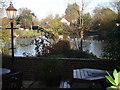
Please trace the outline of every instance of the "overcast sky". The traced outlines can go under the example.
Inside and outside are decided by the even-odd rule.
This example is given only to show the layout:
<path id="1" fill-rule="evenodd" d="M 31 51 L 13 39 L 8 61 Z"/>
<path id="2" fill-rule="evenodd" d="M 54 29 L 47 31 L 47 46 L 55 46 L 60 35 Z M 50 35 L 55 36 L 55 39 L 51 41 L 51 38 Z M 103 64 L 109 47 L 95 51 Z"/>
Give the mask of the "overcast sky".
<path id="1" fill-rule="evenodd" d="M 80 5 L 80 0 L 16 0 L 12 0 L 15 8 L 17 9 L 22 8 L 24 7 L 29 9 L 33 11 L 38 18 L 39 20 L 44 18 L 50 14 L 56 15 L 54 14 L 64 15 L 65 11 L 65 10 L 67 7 L 68 3 L 70 4 L 75 2 L 76 1 L 76 3 Z M 99 4 L 99 5 L 101 4 L 105 6 L 106 4 L 113 0 L 89 0 L 90 2 L 91 3 L 87 5 L 89 5 L 86 9 L 87 11 L 92 12 L 93 8 Z"/>

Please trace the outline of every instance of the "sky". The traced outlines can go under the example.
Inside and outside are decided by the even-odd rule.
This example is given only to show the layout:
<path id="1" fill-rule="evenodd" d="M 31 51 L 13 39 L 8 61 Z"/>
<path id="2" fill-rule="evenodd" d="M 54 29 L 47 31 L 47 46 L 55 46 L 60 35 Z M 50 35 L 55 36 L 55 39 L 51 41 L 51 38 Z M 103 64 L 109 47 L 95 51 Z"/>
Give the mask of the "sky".
<path id="1" fill-rule="evenodd" d="M 51 14 L 56 15 L 54 14 L 59 14 L 60 16 L 65 14 L 65 9 L 66 9 L 68 4 L 71 4 L 75 2 L 76 1 L 76 3 L 80 5 L 80 0 L 16 0 L 12 0 L 13 3 L 15 8 L 17 9 L 21 8 L 25 7 L 23 8 L 27 8 L 31 10 L 32 10 L 32 13 L 33 11 L 39 20 L 43 19 L 47 16 Z M 105 5 L 103 6 L 107 5 L 108 1 L 109 2 L 113 0 L 88 0 L 91 2 L 87 4 L 89 5 L 86 9 L 87 11 L 91 13 L 94 7 L 103 4 L 101 5 Z"/>

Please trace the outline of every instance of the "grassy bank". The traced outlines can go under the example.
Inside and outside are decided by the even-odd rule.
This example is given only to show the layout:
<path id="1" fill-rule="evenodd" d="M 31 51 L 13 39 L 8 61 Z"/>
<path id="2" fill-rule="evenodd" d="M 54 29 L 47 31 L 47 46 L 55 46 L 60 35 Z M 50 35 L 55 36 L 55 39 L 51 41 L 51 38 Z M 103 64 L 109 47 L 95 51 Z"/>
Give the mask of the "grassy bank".
<path id="1" fill-rule="evenodd" d="M 15 36 L 18 38 L 33 37 L 40 36 L 42 34 L 44 33 L 39 32 L 38 34 L 37 30 L 29 30 L 27 31 L 23 30 L 25 31 L 17 29 L 15 32 Z"/>

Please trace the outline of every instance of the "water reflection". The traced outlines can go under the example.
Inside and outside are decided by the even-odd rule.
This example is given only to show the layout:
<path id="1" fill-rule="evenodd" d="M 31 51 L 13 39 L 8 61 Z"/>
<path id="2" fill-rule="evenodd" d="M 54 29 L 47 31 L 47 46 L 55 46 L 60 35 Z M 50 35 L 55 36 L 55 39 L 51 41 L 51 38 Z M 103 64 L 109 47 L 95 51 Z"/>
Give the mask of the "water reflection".
<path id="1" fill-rule="evenodd" d="M 84 51 L 89 51 L 89 53 L 93 53 L 95 55 L 99 58 L 102 58 L 103 54 L 103 48 L 105 45 L 104 41 L 90 40 L 91 41 L 87 41 L 90 43 L 87 47 L 84 47 Z M 87 43 L 87 42 L 83 42 L 86 43 Z"/>
<path id="2" fill-rule="evenodd" d="M 15 41 L 15 49 L 16 47 L 15 52 L 15 56 L 25 56 L 23 54 L 24 52 L 29 53 L 33 56 L 35 56 L 35 45 L 33 45 L 33 40 L 34 42 L 35 37 L 31 38 L 18 38 L 14 39 Z"/>
<path id="3" fill-rule="evenodd" d="M 21 47 L 23 46 L 18 46 L 15 51 L 15 56 L 24 56 L 23 53 L 26 52 L 32 55 L 33 56 L 35 56 L 35 45 L 28 45 L 30 46 Z"/>
<path id="4" fill-rule="evenodd" d="M 16 47 L 15 52 L 15 56 L 22 56 L 23 58 L 23 53 L 25 52 L 29 53 L 33 56 L 35 56 L 35 52 L 36 54 L 35 49 L 35 45 L 31 44 L 31 41 L 32 43 L 35 38 L 22 38 L 20 39 L 15 39 L 15 45 Z M 89 51 L 87 52 L 92 53 L 98 57 L 98 58 L 102 58 L 103 48 L 105 45 L 104 41 L 90 40 L 84 40 L 83 43 L 83 50 L 85 51 Z M 73 39 L 70 40 L 71 44 L 73 44 Z"/>

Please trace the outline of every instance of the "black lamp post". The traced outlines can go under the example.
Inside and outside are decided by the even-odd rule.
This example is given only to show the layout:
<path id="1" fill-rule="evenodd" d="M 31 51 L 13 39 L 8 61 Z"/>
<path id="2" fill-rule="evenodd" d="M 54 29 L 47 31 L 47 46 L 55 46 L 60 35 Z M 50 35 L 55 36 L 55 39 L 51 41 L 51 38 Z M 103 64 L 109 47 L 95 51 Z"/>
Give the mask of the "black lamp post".
<path id="1" fill-rule="evenodd" d="M 13 28 L 13 20 L 16 16 L 16 13 L 17 11 L 13 6 L 12 2 L 10 2 L 10 5 L 6 10 L 7 15 L 10 20 L 11 28 L 5 28 L 7 29 L 11 29 L 11 43 L 12 57 L 12 64 L 13 62 L 12 72 L 16 71 L 15 70 L 14 61 L 15 61 L 14 58 L 14 40 L 13 42 L 14 38 L 13 33 L 13 29 L 17 29 L 18 28 Z"/>

